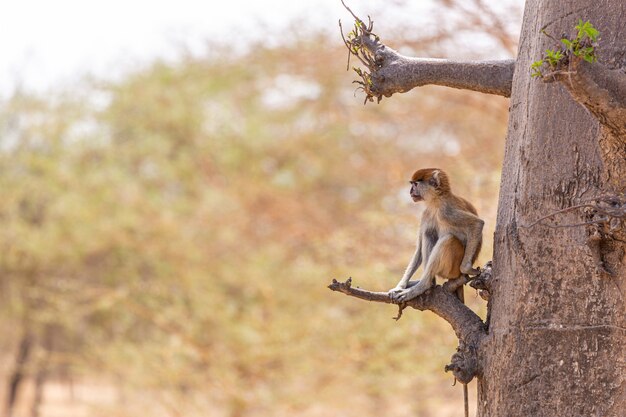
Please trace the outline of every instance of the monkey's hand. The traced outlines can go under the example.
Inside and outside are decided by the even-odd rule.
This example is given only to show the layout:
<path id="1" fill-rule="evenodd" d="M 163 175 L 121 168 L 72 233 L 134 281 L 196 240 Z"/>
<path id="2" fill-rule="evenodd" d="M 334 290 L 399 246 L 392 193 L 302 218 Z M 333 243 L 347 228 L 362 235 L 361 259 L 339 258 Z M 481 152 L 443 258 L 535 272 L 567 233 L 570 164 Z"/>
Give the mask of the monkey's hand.
<path id="1" fill-rule="evenodd" d="M 476 276 L 480 274 L 480 268 L 472 268 L 472 264 L 461 264 L 460 269 L 461 273 L 464 274 L 472 276 Z"/>

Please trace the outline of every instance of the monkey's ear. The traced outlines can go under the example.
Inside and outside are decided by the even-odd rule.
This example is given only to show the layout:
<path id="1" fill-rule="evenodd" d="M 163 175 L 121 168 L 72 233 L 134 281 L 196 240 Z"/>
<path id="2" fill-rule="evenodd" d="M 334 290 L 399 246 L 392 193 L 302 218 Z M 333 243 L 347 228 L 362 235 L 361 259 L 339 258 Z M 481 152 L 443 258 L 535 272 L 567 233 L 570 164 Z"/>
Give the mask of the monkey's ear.
<path id="1" fill-rule="evenodd" d="M 440 176 L 441 171 L 439 170 L 434 170 L 432 173 L 432 175 L 429 181 L 429 184 L 434 187 L 437 188 L 441 185 Z"/>

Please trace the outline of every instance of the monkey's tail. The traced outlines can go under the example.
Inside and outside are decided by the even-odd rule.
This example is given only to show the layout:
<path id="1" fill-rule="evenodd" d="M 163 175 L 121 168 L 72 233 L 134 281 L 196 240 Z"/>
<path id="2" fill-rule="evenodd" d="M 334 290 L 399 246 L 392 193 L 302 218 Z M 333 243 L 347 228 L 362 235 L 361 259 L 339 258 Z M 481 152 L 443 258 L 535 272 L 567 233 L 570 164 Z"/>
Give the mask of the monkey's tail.
<path id="1" fill-rule="evenodd" d="M 467 384 L 463 384 L 464 405 L 464 413 L 465 417 L 469 417 L 469 407 L 468 402 L 469 404 L 468 393 L 468 389 Z"/>
<path id="2" fill-rule="evenodd" d="M 468 389 L 467 384 L 463 384 L 464 407 L 464 415 L 465 417 L 469 417 L 469 408 Z M 456 295 L 460 301 L 464 304 L 464 285 L 461 285 L 456 291 Z"/>

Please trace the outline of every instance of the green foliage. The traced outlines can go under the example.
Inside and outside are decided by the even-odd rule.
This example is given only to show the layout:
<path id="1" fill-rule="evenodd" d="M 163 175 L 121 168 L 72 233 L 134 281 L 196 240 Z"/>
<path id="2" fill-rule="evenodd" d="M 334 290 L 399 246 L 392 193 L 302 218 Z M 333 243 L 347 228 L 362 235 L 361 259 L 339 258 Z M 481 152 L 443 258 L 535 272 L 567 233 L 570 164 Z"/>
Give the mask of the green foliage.
<path id="1" fill-rule="evenodd" d="M 564 46 L 560 49 L 547 49 L 541 60 L 534 61 L 530 68 L 532 77 L 543 77 L 542 67 L 546 64 L 550 71 L 555 71 L 560 70 L 568 63 L 571 56 L 579 57 L 590 63 L 597 62 L 596 51 L 597 41 L 599 36 L 599 32 L 589 21 L 584 22 L 579 18 L 579 23 L 574 27 L 577 31 L 577 35 L 572 39 L 565 37 L 559 40 Z"/>
<path id="2" fill-rule="evenodd" d="M 548 63 L 551 67 L 556 67 L 561 59 L 565 56 L 564 55 L 561 51 L 557 51 L 548 49 L 545 51 L 546 55 L 546 59 Z"/>
<path id="3" fill-rule="evenodd" d="M 541 69 L 544 63 L 544 59 L 536 61 L 531 65 L 531 76 L 533 77 L 542 76 Z"/>
<path id="4" fill-rule="evenodd" d="M 594 42 L 596 41 L 599 35 L 599 31 L 593 27 L 593 26 L 589 21 L 583 22 L 582 19 L 579 19 L 579 23 L 575 27 L 578 31 L 576 38 L 576 40 L 580 41 L 587 38 Z"/>

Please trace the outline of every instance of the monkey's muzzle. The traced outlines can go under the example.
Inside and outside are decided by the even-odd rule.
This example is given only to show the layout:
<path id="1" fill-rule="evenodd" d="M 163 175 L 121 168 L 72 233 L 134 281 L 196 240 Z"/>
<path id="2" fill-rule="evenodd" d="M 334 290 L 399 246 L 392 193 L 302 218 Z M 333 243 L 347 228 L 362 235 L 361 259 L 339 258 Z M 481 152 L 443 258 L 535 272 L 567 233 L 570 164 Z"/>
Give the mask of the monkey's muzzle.
<path id="1" fill-rule="evenodd" d="M 411 197 L 414 202 L 419 202 L 423 200 L 423 197 L 419 194 L 410 193 Z"/>

